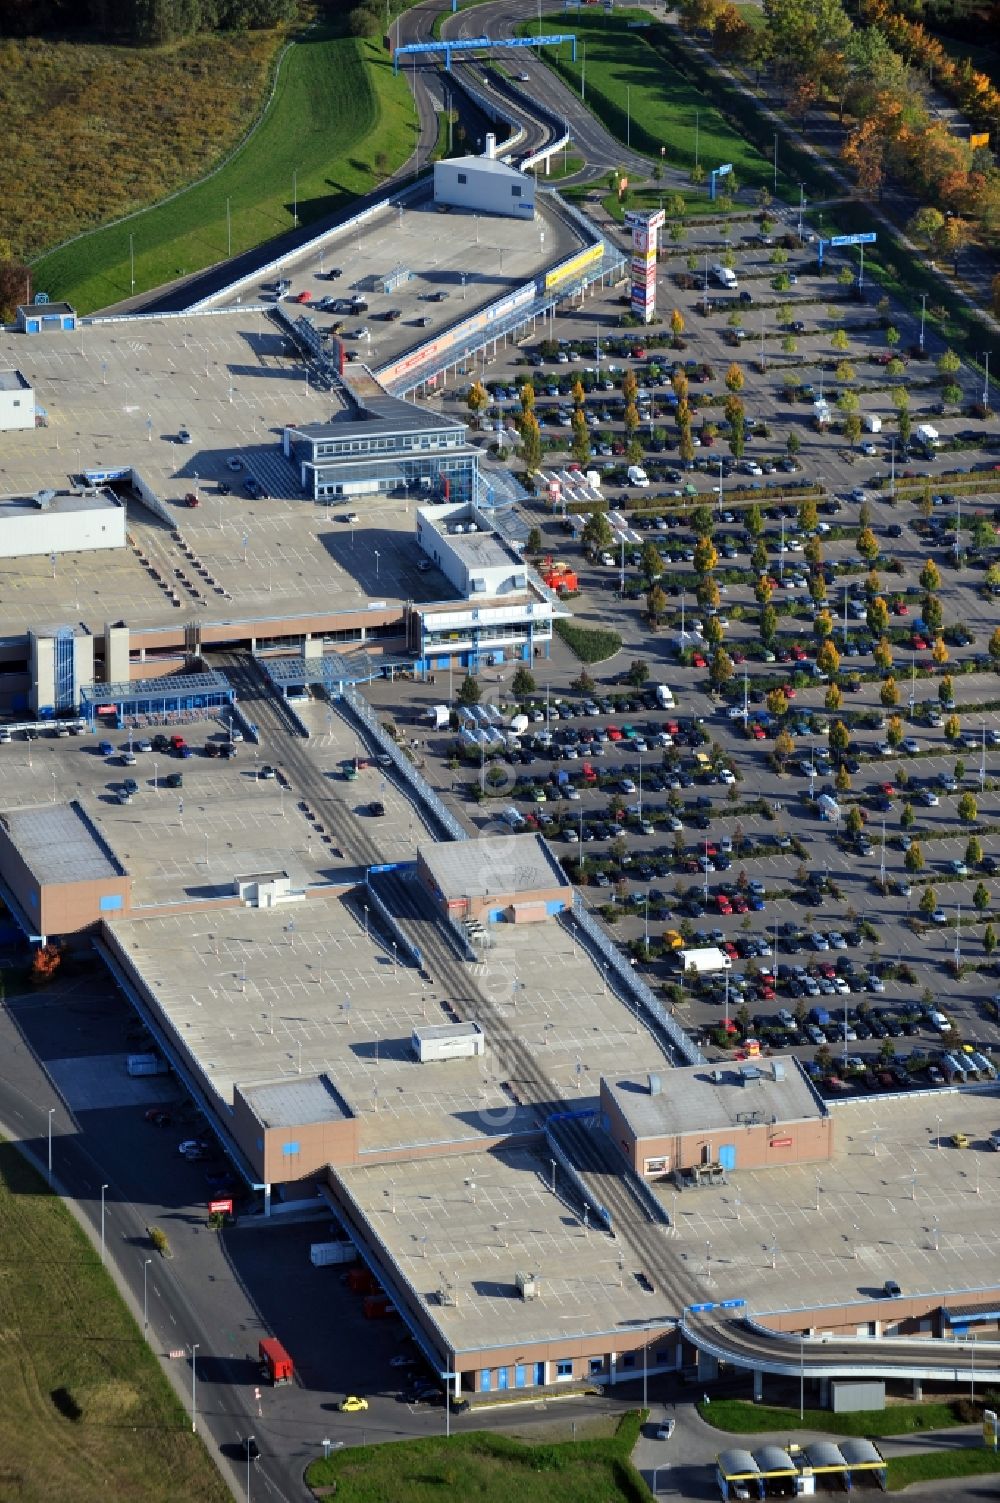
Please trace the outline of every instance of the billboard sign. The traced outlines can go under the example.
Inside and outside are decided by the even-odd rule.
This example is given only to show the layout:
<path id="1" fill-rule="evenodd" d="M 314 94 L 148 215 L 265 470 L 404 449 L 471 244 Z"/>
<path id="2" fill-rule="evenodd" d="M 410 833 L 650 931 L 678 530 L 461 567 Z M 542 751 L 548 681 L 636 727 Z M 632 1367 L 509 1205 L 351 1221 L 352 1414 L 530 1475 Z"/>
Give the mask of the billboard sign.
<path id="1" fill-rule="evenodd" d="M 232 1215 L 234 1203 L 232 1198 L 222 1198 L 209 1201 L 208 1205 L 209 1215 L 219 1214 Z"/>
<path id="2" fill-rule="evenodd" d="M 875 232 L 866 232 L 858 234 L 831 237 L 827 243 L 835 247 L 872 244 L 878 239 Z"/>

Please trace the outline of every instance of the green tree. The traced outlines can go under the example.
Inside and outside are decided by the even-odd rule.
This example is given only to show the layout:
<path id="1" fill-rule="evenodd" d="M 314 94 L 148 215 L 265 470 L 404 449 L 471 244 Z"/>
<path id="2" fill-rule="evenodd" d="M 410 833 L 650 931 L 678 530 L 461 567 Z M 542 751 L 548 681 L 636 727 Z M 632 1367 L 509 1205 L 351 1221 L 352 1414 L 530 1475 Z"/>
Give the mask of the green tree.
<path id="1" fill-rule="evenodd" d="M 990 905 L 990 893 L 988 889 L 981 880 L 976 886 L 973 893 L 973 904 L 977 911 L 981 913 L 985 911 Z"/>
<path id="2" fill-rule="evenodd" d="M 511 685 L 512 692 L 517 699 L 522 700 L 535 693 L 537 685 L 533 674 L 523 666 L 519 666 L 512 678 Z"/>
<path id="3" fill-rule="evenodd" d="M 845 329 L 839 326 L 831 335 L 831 344 L 833 349 L 838 352 L 845 352 L 849 347 L 849 338 Z"/>
<path id="4" fill-rule="evenodd" d="M 907 871 L 914 875 L 924 869 L 924 858 L 921 844 L 919 840 L 913 840 L 904 857 L 904 865 Z"/>
<path id="5" fill-rule="evenodd" d="M 672 336 L 677 340 L 683 335 L 685 327 L 685 321 L 683 315 L 676 307 L 672 312 L 670 318 L 670 327 Z"/>
<path id="6" fill-rule="evenodd" d="M 712 657 L 709 670 L 710 683 L 716 688 L 722 688 L 733 676 L 734 669 L 731 657 L 720 645 L 715 651 Z"/>
<path id="7" fill-rule="evenodd" d="M 783 718 L 787 713 L 789 703 L 782 688 L 776 688 L 768 693 L 766 701 L 768 710 L 772 716 L 778 719 Z"/>
<path id="8" fill-rule="evenodd" d="M 894 749 L 898 749 L 903 739 L 903 724 L 899 714 L 894 714 L 889 719 L 886 734 L 887 743 Z"/>
<path id="9" fill-rule="evenodd" d="M 828 743 L 831 756 L 834 760 L 839 762 L 846 755 L 850 740 L 848 728 L 843 721 L 837 719 L 832 722 L 828 731 Z"/>
<path id="10" fill-rule="evenodd" d="M 537 554 L 541 551 L 543 544 L 541 531 L 538 526 L 533 526 L 529 531 L 526 546 L 527 551 L 532 554 Z"/>
<path id="11" fill-rule="evenodd" d="M 864 828 L 864 819 L 860 806 L 852 803 L 845 818 L 845 828 L 852 837 L 857 837 Z"/>
<path id="12" fill-rule="evenodd" d="M 647 611 L 650 621 L 654 627 L 659 623 L 666 611 L 668 602 L 666 594 L 660 585 L 656 583 L 647 595 Z"/>
<path id="13" fill-rule="evenodd" d="M 649 664 L 643 659 L 633 659 L 627 673 L 627 680 L 634 688 L 641 689 L 648 681 L 650 674 Z"/>
<path id="14" fill-rule="evenodd" d="M 997 945 L 997 939 L 993 924 L 986 924 L 983 935 L 983 944 L 984 950 L 988 958 L 992 957 Z"/>
<path id="15" fill-rule="evenodd" d="M 744 524 L 746 531 L 751 538 L 756 539 L 760 536 L 764 529 L 764 522 L 760 507 L 756 502 L 748 507 L 744 516 Z M 1000 646 L 1000 638 L 998 638 L 998 646 Z"/>
<path id="16" fill-rule="evenodd" d="M 532 382 L 526 382 L 521 385 L 519 394 L 521 407 L 523 412 L 533 411 L 535 406 L 535 391 Z"/>
<path id="17" fill-rule="evenodd" d="M 614 534 L 606 514 L 596 510 L 589 517 L 582 531 L 581 538 L 584 547 L 595 553 L 605 551 L 611 547 L 614 539 Z"/>
<path id="18" fill-rule="evenodd" d="M 900 696 L 895 678 L 889 675 L 880 686 L 879 696 L 881 704 L 887 709 L 898 705 Z"/>
<path id="19" fill-rule="evenodd" d="M 882 637 L 877 643 L 873 651 L 873 656 L 877 667 L 883 672 L 888 672 L 892 665 L 893 655 L 891 646 L 887 638 Z"/>
<path id="20" fill-rule="evenodd" d="M 663 571 L 663 561 L 659 551 L 653 542 L 647 541 L 643 546 L 641 556 L 641 571 L 647 580 L 652 580 L 659 577 Z"/>
<path id="21" fill-rule="evenodd" d="M 949 348 L 937 360 L 937 370 L 942 377 L 950 378 L 957 374 L 961 366 L 961 360 L 954 350 Z"/>
<path id="22" fill-rule="evenodd" d="M 725 383 L 730 392 L 737 393 L 743 390 L 745 382 L 744 375 L 740 365 L 736 362 L 732 362 L 727 370 L 725 378 Z"/>
<path id="23" fill-rule="evenodd" d="M 824 699 L 824 706 L 828 712 L 836 712 L 841 708 L 842 702 L 842 692 L 837 684 L 831 683 L 826 692 Z"/>
<path id="24" fill-rule="evenodd" d="M 916 817 L 912 802 L 906 802 L 900 816 L 900 825 L 902 830 L 908 830 L 912 828 L 915 823 Z"/>
<path id="25" fill-rule="evenodd" d="M 777 630 L 778 618 L 776 609 L 768 603 L 760 610 L 759 629 L 761 641 L 766 647 L 770 647 L 774 642 Z"/>
<path id="26" fill-rule="evenodd" d="M 537 419 L 530 410 L 522 415 L 520 422 L 521 455 L 526 471 L 530 476 L 539 470 L 542 460 L 542 441 L 540 428 Z"/>
<path id="27" fill-rule="evenodd" d="M 820 646 L 816 655 L 816 663 L 820 670 L 832 678 L 838 673 L 840 665 L 840 656 L 832 639 L 828 637 Z"/>
<path id="28" fill-rule="evenodd" d="M 460 686 L 458 697 L 459 703 L 465 706 L 471 706 L 479 703 L 482 696 L 482 690 L 477 678 L 471 672 L 467 673 Z"/>
<path id="29" fill-rule="evenodd" d="M 1000 661 L 1000 627 L 996 627 L 991 634 L 988 645 L 988 653 L 995 667 Z"/>
<path id="30" fill-rule="evenodd" d="M 924 889 L 918 903 L 918 908 L 920 912 L 926 916 L 931 915 L 937 908 L 937 896 L 935 888 L 929 884 Z"/>
<path id="31" fill-rule="evenodd" d="M 789 456 L 793 457 L 799 453 L 801 449 L 801 439 L 799 435 L 796 431 L 792 430 L 788 435 L 786 441 L 786 449 Z"/>
<path id="32" fill-rule="evenodd" d="M 971 792 L 965 792 L 959 799 L 957 805 L 957 812 L 961 820 L 968 823 L 976 821 L 978 814 L 977 800 Z"/>
<path id="33" fill-rule="evenodd" d="M 869 630 L 873 636 L 878 636 L 886 631 L 889 621 L 889 612 L 887 604 L 883 597 L 877 596 L 868 603 L 866 614 L 866 619 Z"/>
<path id="34" fill-rule="evenodd" d="M 964 860 L 970 868 L 979 867 L 983 859 L 983 849 L 981 841 L 977 835 L 971 835 L 967 843 Z"/>
<path id="35" fill-rule="evenodd" d="M 851 788 L 851 778 L 845 764 L 841 763 L 838 767 L 834 779 L 835 789 L 838 794 L 843 795 L 847 794 Z"/>
<path id="36" fill-rule="evenodd" d="M 946 739 L 953 743 L 956 742 L 961 732 L 960 720 L 957 714 L 951 714 L 946 718 L 943 729 Z"/>
<path id="37" fill-rule="evenodd" d="M 862 430 L 860 416 L 856 413 L 850 413 L 844 418 L 844 440 L 852 446 L 856 446 L 860 439 Z"/>
<path id="38" fill-rule="evenodd" d="M 939 569 L 933 559 L 926 559 L 918 577 L 922 588 L 928 592 L 938 591 L 941 584 L 941 577 Z"/>
<path id="39" fill-rule="evenodd" d="M 585 466 L 591 457 L 591 445 L 589 432 L 584 414 L 581 409 L 577 408 L 572 412 L 571 423 L 572 429 L 571 452 L 574 459 L 580 466 Z"/>
<path id="40" fill-rule="evenodd" d="M 946 645 L 942 637 L 938 636 L 934 642 L 931 655 L 935 665 L 942 666 L 948 661 L 949 653 Z"/>

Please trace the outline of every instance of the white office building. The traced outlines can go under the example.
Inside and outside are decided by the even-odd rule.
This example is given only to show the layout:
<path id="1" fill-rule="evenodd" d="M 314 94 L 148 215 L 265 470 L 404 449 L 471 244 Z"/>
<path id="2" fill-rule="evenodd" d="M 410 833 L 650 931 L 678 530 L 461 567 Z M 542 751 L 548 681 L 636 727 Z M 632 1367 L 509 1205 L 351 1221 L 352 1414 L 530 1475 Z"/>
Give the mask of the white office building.
<path id="1" fill-rule="evenodd" d="M 464 157 L 437 162 L 434 166 L 434 202 L 482 214 L 491 214 L 527 220 L 533 220 L 535 209 L 535 181 L 532 175 L 522 173 L 488 155 Z"/>

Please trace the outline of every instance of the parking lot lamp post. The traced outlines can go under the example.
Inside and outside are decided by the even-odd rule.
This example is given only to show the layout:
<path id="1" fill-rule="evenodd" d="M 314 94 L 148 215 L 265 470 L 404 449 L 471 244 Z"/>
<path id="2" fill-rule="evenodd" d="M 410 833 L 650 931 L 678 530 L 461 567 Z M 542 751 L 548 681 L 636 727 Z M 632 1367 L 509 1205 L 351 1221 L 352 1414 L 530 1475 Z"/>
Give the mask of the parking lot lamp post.
<path id="1" fill-rule="evenodd" d="M 708 295 L 708 256 L 706 253 L 705 258 L 704 281 L 704 293 L 706 300 Z"/>
<path id="2" fill-rule="evenodd" d="M 909 704 L 911 715 L 915 708 L 915 653 L 911 652 L 911 686 Z"/>
<path id="3" fill-rule="evenodd" d="M 981 793 L 984 791 L 986 770 L 985 759 L 986 728 L 984 720 L 981 730 L 981 750 L 980 773 L 980 789 Z"/>
<path id="4" fill-rule="evenodd" d="M 648 953 L 649 941 L 649 930 L 648 926 L 649 918 L 649 895 L 647 891 L 644 901 L 644 949 Z"/>
<path id="5" fill-rule="evenodd" d="M 800 1424 L 804 1419 L 804 1335 L 800 1333 Z"/>
<path id="6" fill-rule="evenodd" d="M 551 1173 L 551 1190 L 554 1195 L 556 1189 L 556 1179 L 557 1161 L 553 1158 L 550 1159 Z"/>
<path id="7" fill-rule="evenodd" d="M 585 96 L 586 76 L 585 72 L 586 68 L 586 39 L 582 39 L 582 52 L 581 75 L 580 96 L 582 101 L 585 100 Z"/>
<path id="8" fill-rule="evenodd" d="M 642 753 L 639 753 L 638 772 L 638 817 L 641 823 L 642 815 L 642 774 L 643 770 L 642 757 Z"/>
<path id="9" fill-rule="evenodd" d="M 846 1073 L 848 1058 L 848 1003 L 847 998 L 845 995 L 844 1008 L 844 1040 L 843 1061 Z"/>
<path id="10" fill-rule="evenodd" d="M 51 1187 L 52 1181 L 52 1120 L 56 1108 L 48 1108 L 48 1154 L 47 1158 L 48 1170 L 48 1182 Z"/>
<path id="11" fill-rule="evenodd" d="M 293 170 L 293 226 L 297 228 L 298 223 L 297 204 L 297 170 Z"/>
<path id="12" fill-rule="evenodd" d="M 642 1406 L 644 1410 L 648 1407 L 648 1331 L 643 1344 L 643 1391 Z"/>
<path id="13" fill-rule="evenodd" d="M 848 623 L 848 587 L 845 583 L 844 590 L 844 606 L 843 629 L 843 637 L 845 648 L 847 643 Z"/>
<path id="14" fill-rule="evenodd" d="M 957 906 L 956 921 L 954 956 L 954 963 L 957 970 L 961 966 L 961 906 L 959 902 Z"/>
<path id="15" fill-rule="evenodd" d="M 708 902 L 708 869 L 710 864 L 708 854 L 708 849 L 709 841 L 707 836 L 705 842 L 705 865 L 703 873 L 704 879 L 704 899 L 707 907 Z"/>
<path id="16" fill-rule="evenodd" d="M 134 297 L 135 287 L 134 254 L 134 237 L 130 232 L 129 237 L 130 265 L 130 277 L 131 293 Z"/>
<path id="17" fill-rule="evenodd" d="M 886 847 L 885 842 L 886 838 L 885 833 L 885 820 L 883 816 L 882 825 L 882 841 L 880 863 L 880 884 L 884 887 L 886 879 L 885 862 L 885 855 Z"/>
<path id="18" fill-rule="evenodd" d="M 251 1495 L 251 1443 L 255 1438 L 252 1434 L 246 1440 L 247 1473 L 246 1494 L 249 1503 Z"/>
<path id="19" fill-rule="evenodd" d="M 798 234 L 801 239 L 802 233 L 802 222 L 805 203 L 804 188 L 804 184 L 800 183 L 800 197 L 798 215 Z"/>
<path id="20" fill-rule="evenodd" d="M 105 1183 L 101 1185 L 101 1256 L 102 1264 L 106 1263 L 105 1211 L 105 1193 L 109 1186 Z"/>
<path id="21" fill-rule="evenodd" d="M 941 1146 L 941 1115 L 937 1113 L 935 1118 L 937 1131 L 936 1142 L 936 1149 L 940 1152 Z"/>
<path id="22" fill-rule="evenodd" d="M 630 129 L 631 123 L 630 100 L 630 86 L 626 84 L 626 145 L 630 150 Z"/>
<path id="23" fill-rule="evenodd" d="M 697 168 L 700 164 L 700 111 L 696 109 L 695 112 L 695 165 Z"/>
<path id="24" fill-rule="evenodd" d="M 730 971 L 727 969 L 724 973 L 724 1025 L 726 1034 L 728 1035 L 729 1029 L 730 982 Z"/>
<path id="25" fill-rule="evenodd" d="M 146 1258 L 143 1263 L 143 1314 L 144 1312 L 143 1326 L 144 1334 L 148 1329 L 148 1268 L 152 1260 L 150 1258 Z"/>
<path id="26" fill-rule="evenodd" d="M 894 435 L 890 441 L 890 498 L 894 503 L 895 497 L 895 449 L 896 441 Z"/>
<path id="27" fill-rule="evenodd" d="M 621 540 L 620 584 L 620 595 L 624 597 L 625 563 L 625 539 L 623 534 Z"/>
<path id="28" fill-rule="evenodd" d="M 191 1355 L 192 1382 L 191 1399 L 191 1426 L 192 1432 L 196 1432 L 196 1354 L 199 1347 L 200 1343 L 195 1343 L 190 1347 Z"/>
<path id="29" fill-rule="evenodd" d="M 985 369 L 982 403 L 984 407 L 989 407 L 989 351 L 984 351 Z"/>

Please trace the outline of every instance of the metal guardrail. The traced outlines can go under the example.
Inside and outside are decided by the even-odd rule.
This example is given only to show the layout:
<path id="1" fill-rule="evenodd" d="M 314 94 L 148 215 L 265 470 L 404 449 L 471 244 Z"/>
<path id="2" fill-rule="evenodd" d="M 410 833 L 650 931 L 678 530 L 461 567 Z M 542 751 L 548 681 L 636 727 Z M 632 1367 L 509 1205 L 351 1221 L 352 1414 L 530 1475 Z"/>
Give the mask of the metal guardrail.
<path id="1" fill-rule="evenodd" d="M 560 915 L 560 921 L 565 924 L 574 923 L 589 945 L 603 957 L 619 986 L 634 998 L 638 1007 L 645 1011 L 654 1024 L 665 1034 L 671 1048 L 675 1049 L 687 1064 L 694 1065 L 706 1063 L 703 1054 L 692 1042 L 645 982 L 639 977 L 622 953 L 607 937 L 587 910 L 581 897 L 577 893 L 571 913 Z"/>
<path id="2" fill-rule="evenodd" d="M 592 1196 L 581 1176 L 572 1163 L 566 1151 L 559 1142 L 557 1137 L 558 1125 L 554 1124 L 545 1126 L 544 1132 L 547 1148 L 572 1184 L 578 1195 L 585 1212 L 592 1211 L 598 1216 L 607 1231 L 613 1235 L 611 1214 L 605 1207 L 594 1204 Z"/>

